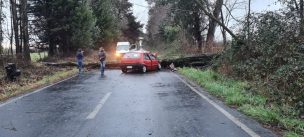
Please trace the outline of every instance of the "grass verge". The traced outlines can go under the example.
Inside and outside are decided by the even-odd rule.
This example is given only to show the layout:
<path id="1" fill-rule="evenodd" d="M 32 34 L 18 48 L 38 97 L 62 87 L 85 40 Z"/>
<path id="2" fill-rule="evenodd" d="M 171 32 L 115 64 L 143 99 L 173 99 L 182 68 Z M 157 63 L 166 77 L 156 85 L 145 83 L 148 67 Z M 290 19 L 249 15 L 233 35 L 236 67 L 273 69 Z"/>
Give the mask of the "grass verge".
<path id="1" fill-rule="evenodd" d="M 75 75 L 78 71 L 77 69 L 71 69 L 67 70 L 64 70 L 55 72 L 51 75 L 46 75 L 41 78 L 43 79 L 37 80 L 38 81 L 28 83 L 24 85 L 20 85 L 19 83 L 10 83 L 10 85 L 6 87 L 7 92 L 4 92 L 0 94 L 0 101 L 3 101 L 15 96 L 25 93 L 38 88 L 41 87 L 57 82 L 71 76 Z"/>
<path id="2" fill-rule="evenodd" d="M 281 113 L 280 108 L 274 104 L 269 104 L 264 96 L 262 96 L 257 93 L 249 92 L 250 84 L 247 82 L 239 81 L 228 78 L 211 70 L 202 70 L 191 68 L 179 68 L 179 73 L 196 82 L 203 87 L 210 93 L 220 98 L 225 101 L 225 103 L 231 106 L 237 107 L 239 110 L 247 115 L 252 117 L 263 123 L 263 124 L 282 129 L 285 131 L 284 136 L 287 137 L 300 137 L 304 136 L 304 120 L 297 118 L 289 116 L 291 115 Z"/>

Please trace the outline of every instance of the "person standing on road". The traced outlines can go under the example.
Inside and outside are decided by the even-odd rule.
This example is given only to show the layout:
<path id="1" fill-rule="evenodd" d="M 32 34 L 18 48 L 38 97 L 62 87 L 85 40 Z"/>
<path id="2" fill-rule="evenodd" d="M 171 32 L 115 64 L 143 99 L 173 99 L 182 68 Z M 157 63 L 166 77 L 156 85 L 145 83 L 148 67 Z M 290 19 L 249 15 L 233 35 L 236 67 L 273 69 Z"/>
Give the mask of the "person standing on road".
<path id="1" fill-rule="evenodd" d="M 102 46 L 99 50 L 98 57 L 99 55 L 100 66 L 101 76 L 105 75 L 104 74 L 105 67 L 106 63 L 106 54 L 103 47 Z"/>
<path id="2" fill-rule="evenodd" d="M 83 66 L 83 58 L 84 60 L 83 50 L 79 48 L 76 54 L 76 58 L 78 66 L 79 72 L 80 74 L 82 72 Z"/>

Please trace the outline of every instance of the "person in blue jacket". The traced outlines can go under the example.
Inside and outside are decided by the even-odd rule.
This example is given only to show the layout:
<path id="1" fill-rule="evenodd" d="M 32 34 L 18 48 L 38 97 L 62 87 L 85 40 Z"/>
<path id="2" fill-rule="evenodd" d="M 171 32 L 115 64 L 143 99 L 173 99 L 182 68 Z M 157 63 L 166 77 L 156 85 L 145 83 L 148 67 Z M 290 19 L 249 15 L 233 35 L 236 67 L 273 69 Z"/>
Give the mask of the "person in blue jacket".
<path id="1" fill-rule="evenodd" d="M 83 54 L 84 51 L 82 49 L 78 49 L 77 53 L 76 54 L 76 58 L 78 66 L 79 72 L 80 74 L 82 72 L 83 66 L 84 55 Z"/>
<path id="2" fill-rule="evenodd" d="M 101 76 L 104 76 L 104 74 L 106 63 L 106 54 L 103 47 L 102 46 L 99 50 L 98 55 L 100 63 L 100 66 Z"/>

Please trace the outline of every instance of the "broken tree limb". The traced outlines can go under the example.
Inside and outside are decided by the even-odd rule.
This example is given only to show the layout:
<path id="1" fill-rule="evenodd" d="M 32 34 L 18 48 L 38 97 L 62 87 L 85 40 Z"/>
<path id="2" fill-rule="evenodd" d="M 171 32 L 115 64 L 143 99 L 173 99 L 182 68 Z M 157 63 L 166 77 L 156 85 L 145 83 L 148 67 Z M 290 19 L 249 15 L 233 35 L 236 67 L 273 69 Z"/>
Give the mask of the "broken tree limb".
<path id="1" fill-rule="evenodd" d="M 172 63 L 176 66 L 174 67 L 206 67 L 210 65 L 212 60 L 215 56 L 216 55 L 202 55 L 198 56 L 194 56 L 181 58 L 175 59 L 165 59 L 161 61 L 161 65 L 165 68 L 168 68 L 171 63 Z"/>

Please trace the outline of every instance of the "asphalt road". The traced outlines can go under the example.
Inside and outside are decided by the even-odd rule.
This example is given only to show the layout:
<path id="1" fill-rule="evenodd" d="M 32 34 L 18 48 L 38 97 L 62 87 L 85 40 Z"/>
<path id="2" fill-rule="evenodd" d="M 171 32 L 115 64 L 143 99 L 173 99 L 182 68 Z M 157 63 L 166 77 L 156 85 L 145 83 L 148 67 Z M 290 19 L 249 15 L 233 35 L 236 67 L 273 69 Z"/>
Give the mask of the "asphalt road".
<path id="1" fill-rule="evenodd" d="M 98 72 L 94 72 L 81 75 L 55 85 L 9 101 L 4 103 L 0 104 L 0 137 L 151 137 L 225 137 L 274 136 L 271 132 L 261 126 L 254 121 L 247 118 L 237 112 L 226 107 L 221 103 L 211 97 L 208 100 L 201 97 L 207 94 L 196 87 L 190 87 L 186 84 L 173 73 L 168 71 L 152 72 L 145 74 L 123 74 L 118 70 L 110 70 L 106 72 L 105 77 L 100 77 Z M 197 90 L 201 95 L 192 90 Z"/>

